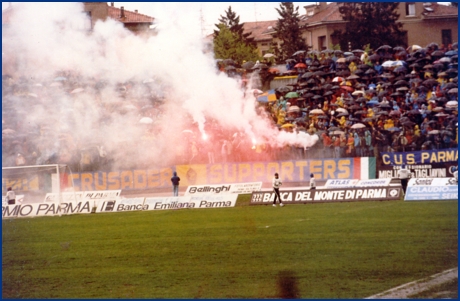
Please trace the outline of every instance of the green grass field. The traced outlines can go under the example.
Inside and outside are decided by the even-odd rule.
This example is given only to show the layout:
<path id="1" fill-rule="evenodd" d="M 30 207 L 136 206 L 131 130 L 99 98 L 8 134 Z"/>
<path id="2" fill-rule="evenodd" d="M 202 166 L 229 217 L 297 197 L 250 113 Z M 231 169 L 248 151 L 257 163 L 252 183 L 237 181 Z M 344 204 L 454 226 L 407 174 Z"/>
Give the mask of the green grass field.
<path id="1" fill-rule="evenodd" d="M 248 206 L 249 195 L 239 196 L 237 207 L 228 209 L 191 209 L 160 211 L 113 213 L 5 220 L 2 221 L 2 298 L 277 298 L 289 296 L 300 298 L 363 298 L 412 281 L 458 266 L 458 201 L 404 202 L 400 201 L 330 203 L 286 206 L 282 208 L 269 206 Z"/>

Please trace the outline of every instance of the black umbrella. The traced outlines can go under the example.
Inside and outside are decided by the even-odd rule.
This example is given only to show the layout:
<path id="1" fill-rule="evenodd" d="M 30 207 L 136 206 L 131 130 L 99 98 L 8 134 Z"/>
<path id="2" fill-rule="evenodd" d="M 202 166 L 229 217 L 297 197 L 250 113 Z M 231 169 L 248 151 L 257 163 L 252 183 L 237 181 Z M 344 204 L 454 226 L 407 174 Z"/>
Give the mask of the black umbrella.
<path id="1" fill-rule="evenodd" d="M 224 59 L 223 62 L 224 64 L 229 65 L 234 65 L 232 66 L 236 65 L 236 63 L 233 59 Z"/>
<path id="2" fill-rule="evenodd" d="M 403 80 L 399 80 L 395 82 L 394 85 L 396 86 L 403 85 L 408 86 L 409 84 L 407 81 Z"/>
<path id="3" fill-rule="evenodd" d="M 305 78 L 309 78 L 315 74 L 312 72 L 306 72 L 300 77 Z"/>
<path id="4" fill-rule="evenodd" d="M 386 51 L 392 49 L 392 47 L 388 45 L 382 45 L 384 46 L 380 46 L 379 49 L 378 47 L 376 51 L 384 50 Z"/>
<path id="5" fill-rule="evenodd" d="M 251 61 L 249 61 L 245 62 L 243 65 L 242 63 L 242 68 L 247 69 L 252 69 L 255 64 L 255 63 Z"/>
<path id="6" fill-rule="evenodd" d="M 428 79 L 422 82 L 422 84 L 429 87 L 430 86 L 438 85 L 439 84 L 435 79 L 429 78 L 431 79 Z"/>

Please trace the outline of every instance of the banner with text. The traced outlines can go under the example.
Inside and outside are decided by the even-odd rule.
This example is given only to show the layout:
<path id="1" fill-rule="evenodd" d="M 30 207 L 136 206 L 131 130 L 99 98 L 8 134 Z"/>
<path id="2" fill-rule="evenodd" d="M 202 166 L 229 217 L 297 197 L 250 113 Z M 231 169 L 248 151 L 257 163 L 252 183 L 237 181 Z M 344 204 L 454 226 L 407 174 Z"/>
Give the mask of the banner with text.
<path id="1" fill-rule="evenodd" d="M 376 158 L 358 157 L 356 158 L 322 159 L 313 160 L 280 161 L 232 163 L 181 165 L 155 170 L 131 170 L 107 172 L 100 172 L 78 173 L 71 176 L 74 182 L 75 189 L 80 191 L 91 190 L 136 190 L 171 187 L 171 178 L 175 170 L 181 179 L 180 185 L 188 186 L 205 185 L 225 185 L 237 183 L 249 183 L 256 182 L 271 183 L 274 173 L 279 173 L 282 182 L 308 182 L 312 172 L 318 181 L 324 181 L 328 179 L 373 179 L 376 175 Z"/>
<path id="2" fill-rule="evenodd" d="M 409 180 L 407 190 L 406 189 L 405 201 L 432 200 L 458 200 L 458 184 L 455 178 L 418 178 Z"/>
<path id="3" fill-rule="evenodd" d="M 255 182 L 251 183 L 235 183 L 231 184 L 209 185 L 200 185 L 188 186 L 186 191 L 185 191 L 184 195 L 192 195 L 213 194 L 228 194 L 228 193 L 232 194 L 236 193 L 237 194 L 247 194 L 251 193 L 255 191 L 259 191 L 262 187 L 262 182 Z"/>
<path id="4" fill-rule="evenodd" d="M 327 188 L 336 188 L 357 187 L 366 187 L 385 186 L 389 186 L 391 181 L 391 179 L 376 179 L 360 180 L 356 179 L 350 180 L 332 180 L 330 179 L 326 181 L 325 186 Z"/>
<path id="5" fill-rule="evenodd" d="M 399 200 L 401 195 L 401 187 L 372 187 L 367 188 L 357 188 L 335 189 L 325 189 L 320 190 L 316 189 L 312 190 L 288 190 L 280 191 L 280 195 L 283 202 L 287 204 L 292 203 L 303 203 L 326 202 L 358 201 L 385 200 Z M 250 205 L 261 205 L 273 203 L 275 195 L 274 191 L 260 191 L 258 192 L 253 192 L 251 198 Z"/>
<path id="6" fill-rule="evenodd" d="M 458 162 L 458 149 L 450 149 L 430 150 L 407 152 L 381 152 L 381 156 L 383 164 L 388 166 L 401 165 L 420 165 L 440 163 L 453 162 Z"/>
<path id="7" fill-rule="evenodd" d="M 459 162 L 448 162 L 444 163 L 422 164 L 406 165 L 411 172 L 411 178 L 438 178 L 453 177 L 453 168 L 457 166 Z M 378 171 L 378 179 L 389 178 L 398 178 L 398 172 L 401 166 L 381 166 Z"/>

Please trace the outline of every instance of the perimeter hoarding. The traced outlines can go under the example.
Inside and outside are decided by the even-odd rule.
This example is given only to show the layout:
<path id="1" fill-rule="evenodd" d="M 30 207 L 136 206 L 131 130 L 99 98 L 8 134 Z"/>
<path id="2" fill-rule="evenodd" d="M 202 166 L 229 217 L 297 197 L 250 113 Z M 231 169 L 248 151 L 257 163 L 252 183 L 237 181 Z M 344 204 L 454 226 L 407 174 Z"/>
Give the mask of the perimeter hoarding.
<path id="1" fill-rule="evenodd" d="M 458 200 L 458 182 L 453 178 L 417 178 L 415 179 L 410 179 L 406 190 L 405 201 L 413 201 L 436 200 Z"/>
<path id="2" fill-rule="evenodd" d="M 364 187 L 360 188 L 328 189 L 317 189 L 309 190 L 305 189 L 293 190 L 286 190 L 280 191 L 280 195 L 283 202 L 287 204 L 292 203 L 336 202 L 353 201 L 362 201 L 385 200 L 399 200 L 401 196 L 402 191 L 401 187 Z M 250 204 L 253 205 L 264 205 L 273 203 L 275 195 L 274 191 L 261 191 L 252 193 Z"/>

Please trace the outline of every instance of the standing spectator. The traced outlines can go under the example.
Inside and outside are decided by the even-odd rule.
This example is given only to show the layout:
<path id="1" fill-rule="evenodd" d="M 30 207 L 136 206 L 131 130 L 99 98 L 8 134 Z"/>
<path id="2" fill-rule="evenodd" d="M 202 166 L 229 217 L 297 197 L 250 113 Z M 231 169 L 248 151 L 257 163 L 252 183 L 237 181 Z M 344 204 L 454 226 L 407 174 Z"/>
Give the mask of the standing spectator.
<path id="1" fill-rule="evenodd" d="M 8 205 L 14 205 L 15 203 L 16 196 L 14 191 L 13 191 L 11 187 L 10 186 L 7 190 L 6 198 L 7 200 Z"/>
<path id="2" fill-rule="evenodd" d="M 179 187 L 180 177 L 178 177 L 176 172 L 173 172 L 173 178 L 172 176 L 171 181 L 173 185 L 173 192 L 174 196 L 178 196 Z"/>
<path id="3" fill-rule="evenodd" d="M 275 194 L 274 200 L 273 202 L 273 206 L 276 207 L 276 201 L 278 197 L 280 205 L 280 206 L 284 206 L 284 204 L 282 202 L 281 197 L 279 192 L 279 188 L 282 184 L 281 179 L 280 181 L 278 173 L 275 173 L 272 181 L 273 187 Z"/>
<path id="4" fill-rule="evenodd" d="M 312 172 L 310 175 L 310 190 L 316 189 L 316 181 L 314 177 L 314 175 Z"/>
<path id="5" fill-rule="evenodd" d="M 408 181 L 411 175 L 411 173 L 409 169 L 408 169 L 406 165 L 405 167 L 404 164 L 398 172 L 398 177 L 401 181 L 401 184 L 405 195 L 406 192 Z"/>

